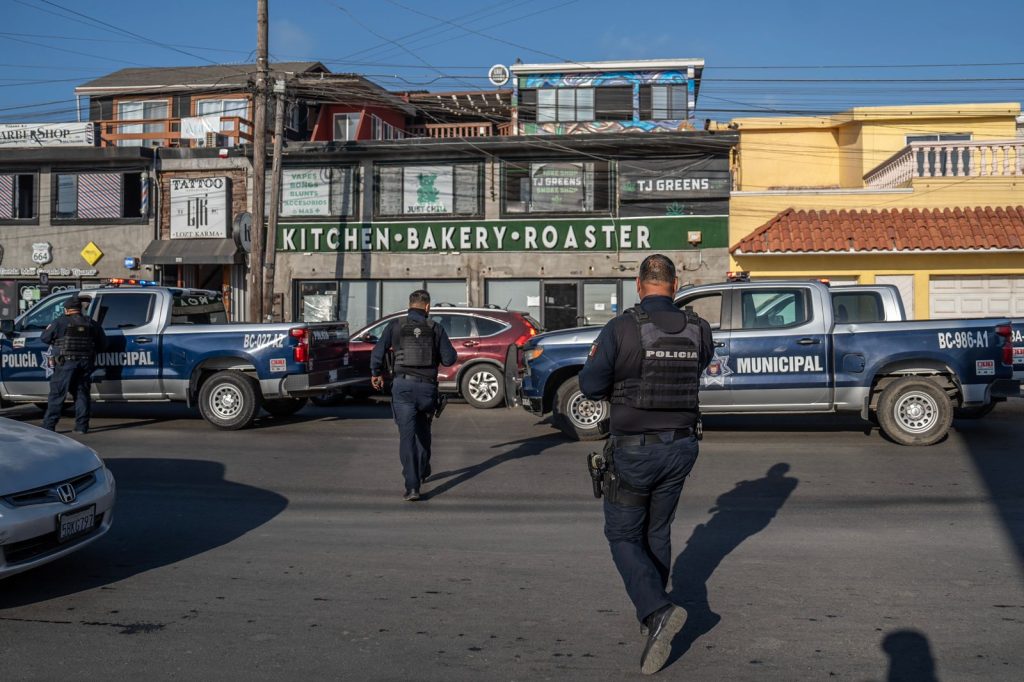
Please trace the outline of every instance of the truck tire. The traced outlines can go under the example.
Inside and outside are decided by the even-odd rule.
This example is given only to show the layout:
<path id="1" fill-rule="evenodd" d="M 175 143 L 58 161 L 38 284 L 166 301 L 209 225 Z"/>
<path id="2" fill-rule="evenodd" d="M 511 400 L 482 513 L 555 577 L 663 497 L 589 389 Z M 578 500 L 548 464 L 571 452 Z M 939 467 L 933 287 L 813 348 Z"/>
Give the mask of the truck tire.
<path id="1" fill-rule="evenodd" d="M 594 401 L 586 398 L 580 390 L 578 377 L 573 376 L 562 384 L 557 390 L 553 407 L 553 422 L 565 435 L 574 440 L 587 441 L 601 440 L 607 436 L 610 416 L 610 404 L 606 401 Z"/>
<path id="2" fill-rule="evenodd" d="M 264 399 L 262 405 L 264 409 L 271 415 L 275 417 L 288 417 L 293 415 L 305 407 L 308 401 L 306 398 L 278 398 L 276 399 Z"/>
<path id="3" fill-rule="evenodd" d="M 983 418 L 992 412 L 996 405 L 996 402 L 991 402 L 986 405 L 980 407 L 960 408 L 955 408 L 954 413 L 954 418 L 967 420 Z"/>
<path id="4" fill-rule="evenodd" d="M 501 372 L 496 366 L 488 364 L 479 364 L 466 370 L 460 383 L 461 395 L 472 407 L 483 409 L 493 408 L 504 402 L 504 378 Z"/>
<path id="5" fill-rule="evenodd" d="M 878 418 L 880 426 L 884 433 L 898 444 L 912 446 L 923 446 L 935 444 L 947 434 L 953 420 L 953 405 L 945 391 L 935 383 L 924 377 L 907 376 L 896 380 L 885 388 L 878 402 Z"/>
<path id="6" fill-rule="evenodd" d="M 244 373 L 233 370 L 218 371 L 203 383 L 199 393 L 199 407 L 201 415 L 215 427 L 225 430 L 237 430 L 248 427 L 254 421 L 261 402 L 256 383 Z"/>

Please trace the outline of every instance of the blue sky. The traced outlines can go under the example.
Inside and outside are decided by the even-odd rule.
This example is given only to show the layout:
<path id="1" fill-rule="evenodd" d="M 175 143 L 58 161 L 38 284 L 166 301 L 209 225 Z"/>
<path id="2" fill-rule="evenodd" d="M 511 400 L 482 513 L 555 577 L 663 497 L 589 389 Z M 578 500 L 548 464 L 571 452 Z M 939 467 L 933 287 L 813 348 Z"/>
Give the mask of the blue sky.
<path id="1" fill-rule="evenodd" d="M 826 113 L 851 106 L 946 102 L 1020 102 L 1024 97 L 1024 55 L 1019 34 L 1024 22 L 1024 1 L 990 0 L 981 3 L 861 0 L 847 3 L 800 0 L 768 2 L 689 3 L 655 0 L 637 4 L 599 0 L 437 0 L 429 4 L 410 0 L 376 0 L 358 3 L 328 0 L 270 0 L 271 25 L 270 52 L 278 60 L 320 60 L 334 71 L 362 73 L 392 89 L 459 90 L 488 87 L 485 70 L 494 63 L 689 57 L 703 57 L 707 64 L 698 115 L 722 120 L 762 112 Z M 73 120 L 75 85 L 120 68 L 251 61 L 255 43 L 255 0 L 179 0 L 173 3 L 63 0 L 3 0 L 5 22 L 0 27 L 0 121 Z M 997 64 L 1002 66 L 913 66 Z"/>

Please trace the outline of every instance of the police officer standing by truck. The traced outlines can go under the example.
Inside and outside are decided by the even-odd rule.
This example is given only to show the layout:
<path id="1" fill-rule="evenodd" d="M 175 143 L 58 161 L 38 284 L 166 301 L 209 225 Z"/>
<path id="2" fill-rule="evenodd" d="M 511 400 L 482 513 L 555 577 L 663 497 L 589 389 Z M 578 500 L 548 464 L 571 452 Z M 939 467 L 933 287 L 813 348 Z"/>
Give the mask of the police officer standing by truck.
<path id="1" fill-rule="evenodd" d="M 385 327 L 372 352 L 370 361 L 372 386 L 378 391 L 384 388 L 383 372 L 386 353 L 393 348 L 394 354 L 394 366 L 392 388 L 392 411 L 400 436 L 400 455 L 405 483 L 404 501 L 419 501 L 421 484 L 430 476 L 431 438 L 431 426 L 434 415 L 440 406 L 437 380 L 439 363 L 449 367 L 456 362 L 457 354 L 444 328 L 429 318 L 430 296 L 426 290 L 418 290 L 410 294 L 408 312 Z"/>
<path id="2" fill-rule="evenodd" d="M 88 433 L 91 408 L 91 378 L 97 353 L 104 347 L 105 334 L 98 323 L 83 314 L 83 303 L 79 297 L 73 296 L 64 303 L 65 315 L 52 322 L 42 333 L 40 338 L 43 343 L 53 346 L 54 371 L 51 377 L 47 408 L 42 426 L 52 431 L 56 429 L 65 399 L 69 392 L 74 395 L 75 413 L 75 432 Z"/>
<path id="3" fill-rule="evenodd" d="M 652 674 L 662 669 L 671 651 L 671 643 L 686 621 L 685 611 L 671 603 L 666 591 L 671 569 L 671 526 L 685 479 L 696 462 L 700 432 L 700 416 L 698 398 L 700 376 L 713 357 L 713 340 L 709 324 L 692 312 L 677 309 L 672 300 L 678 285 L 674 263 L 664 255 L 654 254 L 642 261 L 636 283 L 641 302 L 607 324 L 599 335 L 579 376 L 580 389 L 589 399 L 611 401 L 610 437 L 603 455 L 592 455 L 588 463 L 600 470 L 600 489 L 604 496 L 605 532 L 613 559 L 647 637 L 641 660 L 641 673 Z"/>

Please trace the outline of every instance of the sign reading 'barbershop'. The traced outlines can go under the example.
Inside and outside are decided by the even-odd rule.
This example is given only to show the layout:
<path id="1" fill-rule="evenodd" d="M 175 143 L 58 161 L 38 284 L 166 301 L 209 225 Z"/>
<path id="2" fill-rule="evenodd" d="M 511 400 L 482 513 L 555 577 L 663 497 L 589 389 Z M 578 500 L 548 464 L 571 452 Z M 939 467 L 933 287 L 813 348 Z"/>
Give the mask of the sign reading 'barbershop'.
<path id="1" fill-rule="evenodd" d="M 95 124 L 90 122 L 76 123 L 18 123 L 0 124 L 0 148 L 27 147 L 90 146 L 95 146 Z"/>
<path id="2" fill-rule="evenodd" d="M 499 251 L 535 251 L 540 252 L 666 250 L 692 249 L 687 240 L 688 231 L 701 230 L 703 248 L 727 246 L 728 220 L 726 216 L 685 216 L 666 218 L 564 220 L 529 221 L 525 220 L 395 224 L 384 223 L 329 225 L 317 224 L 285 224 L 278 227 L 277 250 L 281 252 L 338 252 L 361 251 L 425 252 Z"/>

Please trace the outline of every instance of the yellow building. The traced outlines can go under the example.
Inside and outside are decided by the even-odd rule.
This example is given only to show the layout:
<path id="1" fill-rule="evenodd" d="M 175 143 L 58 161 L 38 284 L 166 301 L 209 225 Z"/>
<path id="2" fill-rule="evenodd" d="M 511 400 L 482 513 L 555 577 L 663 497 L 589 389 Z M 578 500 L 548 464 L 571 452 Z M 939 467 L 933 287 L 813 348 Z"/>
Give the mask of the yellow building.
<path id="1" fill-rule="evenodd" d="M 893 283 L 900 288 L 909 315 L 917 318 L 986 315 L 1024 316 L 1024 141 L 1019 103 L 993 103 L 859 108 L 827 117 L 736 118 L 730 125 L 741 133 L 733 164 L 734 182 L 730 211 L 731 265 L 756 277 L 826 276 L 838 283 Z"/>

